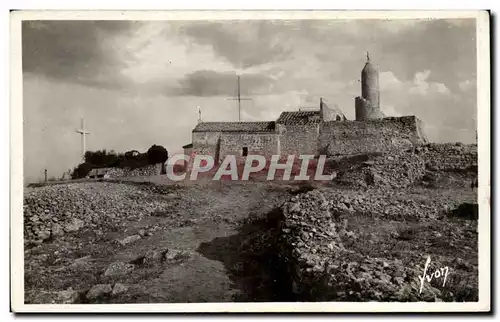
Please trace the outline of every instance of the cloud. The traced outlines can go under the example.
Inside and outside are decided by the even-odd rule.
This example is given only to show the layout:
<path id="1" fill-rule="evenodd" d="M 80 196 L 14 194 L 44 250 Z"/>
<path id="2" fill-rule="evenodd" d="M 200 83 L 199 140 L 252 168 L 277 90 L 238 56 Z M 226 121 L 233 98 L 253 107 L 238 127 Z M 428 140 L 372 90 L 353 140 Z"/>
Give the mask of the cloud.
<path id="1" fill-rule="evenodd" d="M 235 97 L 237 94 L 237 77 L 236 73 L 222 73 L 214 71 L 204 70 L 200 71 L 197 71 L 186 76 L 184 80 L 181 81 L 181 86 L 179 90 L 181 95 L 202 96 L 220 96 Z M 240 91 L 242 96 L 258 93 L 260 88 L 268 88 L 271 82 L 271 79 L 263 75 L 253 74 L 247 74 L 242 76 L 240 82 L 242 85 Z"/>
<path id="2" fill-rule="evenodd" d="M 413 83 L 408 91 L 413 94 L 424 95 L 431 95 L 437 93 L 446 95 L 450 95 L 451 91 L 447 88 L 445 84 L 436 82 L 428 82 L 427 80 L 431 74 L 431 70 L 424 70 L 426 71 L 416 73 L 414 79 Z"/>
<path id="3" fill-rule="evenodd" d="M 399 79 L 391 72 L 381 73 L 381 108 L 387 116 L 415 115 L 424 121 L 426 134 L 433 142 L 448 142 L 453 141 L 474 142 L 476 125 L 474 121 L 476 110 L 475 101 L 469 96 L 460 91 L 452 92 L 445 84 L 431 81 L 432 73 L 429 69 L 415 73 L 412 81 L 403 81 Z"/>
<path id="4" fill-rule="evenodd" d="M 409 28 L 395 37 L 384 33 L 380 38 L 376 38 L 375 52 L 381 65 L 386 66 L 400 79 L 404 81 L 412 80 L 416 73 L 427 70 L 432 71 L 430 81 L 452 84 L 458 78 L 463 79 L 465 75 L 473 75 L 476 71 L 476 28 L 474 19 L 440 19 L 436 20 L 421 21 L 418 28 Z M 456 20 L 460 21 L 459 26 Z"/>
<path id="5" fill-rule="evenodd" d="M 201 22 L 196 22 L 192 23 L 188 26 L 184 26 L 179 30 L 199 43 L 210 45 L 217 54 L 223 57 L 235 67 L 245 69 L 250 67 L 278 61 L 285 59 L 290 56 L 293 51 L 289 45 L 290 35 L 282 32 L 284 26 L 295 24 L 293 22 L 255 20 L 251 21 Z"/>
<path id="6" fill-rule="evenodd" d="M 459 84 L 458 85 L 461 90 L 465 92 L 472 90 L 476 88 L 476 84 L 475 80 L 464 80 L 466 81 L 459 82 Z"/>
<path id="7" fill-rule="evenodd" d="M 22 27 L 23 72 L 42 74 L 51 78 L 86 84 L 92 86 L 104 86 L 112 88 L 120 88 L 120 82 L 126 81 L 120 77 L 119 70 L 124 64 L 115 58 L 112 50 L 107 50 L 106 45 L 109 38 L 118 33 L 127 33 L 133 27 L 133 23 L 124 21 L 115 22 L 97 21 L 24 21 Z"/>
<path id="8" fill-rule="evenodd" d="M 391 71 L 385 71 L 387 72 L 383 72 L 379 73 L 379 77 L 380 89 L 383 90 L 388 90 L 399 89 L 402 85 L 403 87 L 403 82 L 398 79 Z"/>

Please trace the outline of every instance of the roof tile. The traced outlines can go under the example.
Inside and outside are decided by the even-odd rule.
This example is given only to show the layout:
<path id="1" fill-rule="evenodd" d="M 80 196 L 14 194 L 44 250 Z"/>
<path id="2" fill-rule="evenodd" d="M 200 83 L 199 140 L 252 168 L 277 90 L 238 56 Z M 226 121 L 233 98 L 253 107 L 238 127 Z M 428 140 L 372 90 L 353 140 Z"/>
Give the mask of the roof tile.
<path id="1" fill-rule="evenodd" d="M 306 124 L 314 124 L 320 122 L 320 111 L 293 111 L 291 112 L 282 112 L 276 123 L 283 124 L 293 125 Z"/>
<path id="2" fill-rule="evenodd" d="M 193 130 L 193 132 L 275 132 L 275 121 L 267 121 L 265 122 L 204 122 L 198 123 L 196 127 Z"/>

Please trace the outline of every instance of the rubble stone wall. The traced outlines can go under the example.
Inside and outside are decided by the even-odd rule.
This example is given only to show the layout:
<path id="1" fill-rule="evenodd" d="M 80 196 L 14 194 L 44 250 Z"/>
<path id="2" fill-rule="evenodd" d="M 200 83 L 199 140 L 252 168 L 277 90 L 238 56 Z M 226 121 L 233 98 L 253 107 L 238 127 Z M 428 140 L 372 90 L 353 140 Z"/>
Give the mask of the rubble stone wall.
<path id="1" fill-rule="evenodd" d="M 370 157 L 370 160 L 362 162 L 345 171 L 340 171 L 336 179 L 337 181 L 348 185 L 354 187 L 385 186 L 389 188 L 402 188 L 410 185 L 425 175 L 425 165 L 423 156 L 415 153 L 411 150 L 407 151 L 395 151 L 378 156 Z"/>
<path id="2" fill-rule="evenodd" d="M 384 186 L 392 188 L 402 188 L 411 185 L 424 177 L 428 171 L 455 171 L 472 170 L 477 169 L 477 146 L 473 145 L 455 144 L 448 143 L 444 144 L 431 143 L 404 150 L 393 150 L 389 153 L 375 156 L 366 156 L 366 160 L 354 164 L 349 168 L 338 173 L 336 181 L 353 187 Z"/>
<path id="3" fill-rule="evenodd" d="M 310 124 L 296 124 L 292 125 L 278 124 L 279 146 L 280 155 L 296 155 L 300 154 L 317 155 L 318 153 L 317 146 L 318 148 L 319 123 L 314 123 Z"/>
<path id="4" fill-rule="evenodd" d="M 318 190 L 313 190 L 307 193 L 297 195 L 281 207 L 283 211 L 278 241 L 278 252 L 281 262 L 286 263 L 286 269 L 292 291 L 298 301 L 404 301 L 439 300 L 441 292 L 426 282 L 424 291 L 420 295 L 419 290 L 420 285 L 418 277 L 420 271 L 403 263 L 404 259 L 394 259 L 375 257 L 353 251 L 351 247 L 358 237 L 358 232 L 349 230 L 348 219 L 356 213 L 369 214 L 388 218 L 400 216 L 420 218 L 435 218 L 446 205 L 443 200 L 430 200 L 425 204 L 410 200 L 397 200 L 380 190 L 372 190 L 362 195 L 355 191 L 349 195 L 346 191 L 329 192 Z"/>
<path id="5" fill-rule="evenodd" d="M 161 174 L 161 164 L 156 164 L 154 165 L 147 165 L 149 166 L 134 169 L 122 168 L 115 168 L 109 171 L 106 175 L 106 177 L 111 178 L 133 177 L 138 176 L 153 176 Z"/>
<path id="6" fill-rule="evenodd" d="M 427 169 L 436 171 L 437 170 L 445 171 L 454 170 L 464 170 L 473 167 L 477 167 L 478 163 L 477 145 L 468 145 L 457 143 L 451 143 L 441 144 L 431 143 L 422 146 L 421 150 L 424 158 Z"/>
<path id="7" fill-rule="evenodd" d="M 223 160 L 225 156 L 229 155 L 242 156 L 243 152 L 243 147 L 247 147 L 248 155 L 255 154 L 270 156 L 277 153 L 277 137 L 274 132 L 272 133 L 222 133 L 220 139 L 220 160 Z"/>
<path id="8" fill-rule="evenodd" d="M 352 155 L 364 153 L 389 151 L 395 149 L 406 149 L 421 144 L 426 143 L 426 139 L 422 133 L 420 121 L 414 116 L 408 116 L 404 117 L 392 117 L 381 119 L 359 121 L 327 122 L 323 123 L 320 129 L 318 148 L 320 152 L 335 156 L 342 155 Z"/>

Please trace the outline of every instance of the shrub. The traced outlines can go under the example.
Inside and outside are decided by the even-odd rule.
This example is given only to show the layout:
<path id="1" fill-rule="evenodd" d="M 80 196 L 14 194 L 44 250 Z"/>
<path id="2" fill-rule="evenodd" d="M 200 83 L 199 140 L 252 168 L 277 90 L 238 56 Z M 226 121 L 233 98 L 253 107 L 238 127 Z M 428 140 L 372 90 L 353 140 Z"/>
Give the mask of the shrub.
<path id="1" fill-rule="evenodd" d="M 85 162 L 84 162 L 75 167 L 72 173 L 72 179 L 77 179 L 86 177 L 91 170 L 94 166 L 92 164 Z"/>
<path id="2" fill-rule="evenodd" d="M 168 157 L 168 152 L 163 146 L 157 145 L 152 145 L 147 152 L 148 160 L 149 164 L 165 163 L 167 161 Z"/>

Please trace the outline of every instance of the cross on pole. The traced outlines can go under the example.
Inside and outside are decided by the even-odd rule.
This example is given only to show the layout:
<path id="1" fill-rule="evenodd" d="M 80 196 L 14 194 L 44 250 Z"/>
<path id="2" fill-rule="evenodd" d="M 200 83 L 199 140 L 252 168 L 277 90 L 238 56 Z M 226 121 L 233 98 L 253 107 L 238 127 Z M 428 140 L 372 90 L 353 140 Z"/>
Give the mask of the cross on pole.
<path id="1" fill-rule="evenodd" d="M 83 161 L 85 159 L 86 145 L 86 135 L 88 135 L 91 133 L 87 131 L 86 131 L 85 127 L 84 118 L 81 118 L 81 129 L 75 131 L 80 134 L 81 134 L 82 138 L 82 157 Z"/>
<path id="2" fill-rule="evenodd" d="M 238 102 L 238 121 L 241 121 L 241 101 L 244 100 L 253 100 L 250 98 L 242 98 L 240 94 L 240 76 L 238 76 L 237 79 L 238 88 L 237 89 L 237 97 L 235 98 L 228 98 L 228 100 L 237 100 Z"/>

